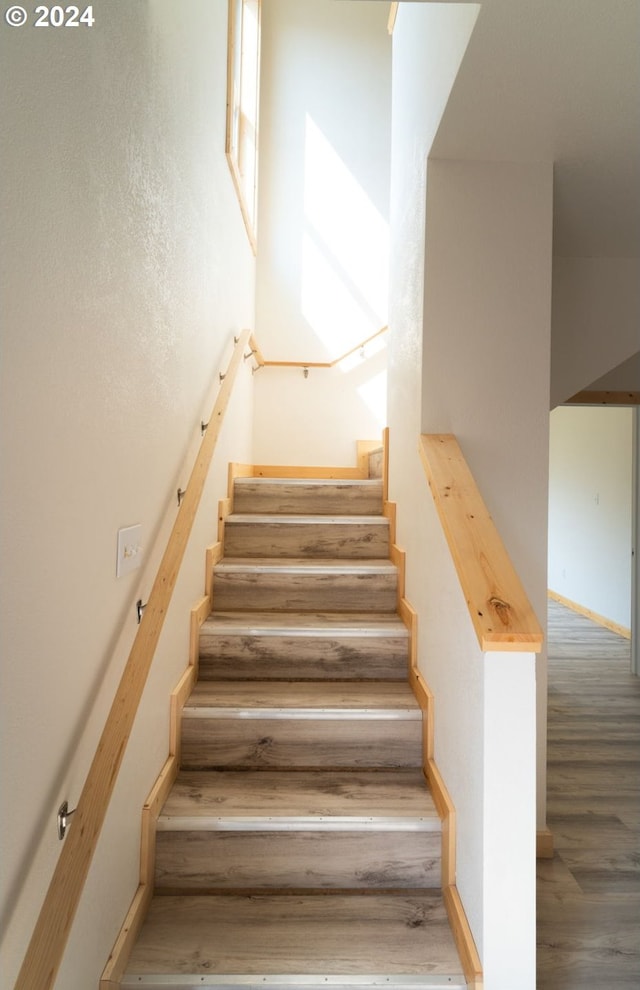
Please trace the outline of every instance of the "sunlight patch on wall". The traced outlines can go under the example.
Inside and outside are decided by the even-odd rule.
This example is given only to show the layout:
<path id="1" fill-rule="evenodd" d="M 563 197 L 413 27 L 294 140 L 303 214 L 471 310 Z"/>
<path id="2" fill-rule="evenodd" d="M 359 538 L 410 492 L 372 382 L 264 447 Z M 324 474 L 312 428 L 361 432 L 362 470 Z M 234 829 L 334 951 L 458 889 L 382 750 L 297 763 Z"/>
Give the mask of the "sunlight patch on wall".
<path id="1" fill-rule="evenodd" d="M 387 322 L 389 232 L 387 223 L 312 118 L 306 114 L 304 202 L 305 230 L 303 241 L 301 304 L 303 315 L 333 358 L 374 333 Z"/>
<path id="2" fill-rule="evenodd" d="M 371 318 L 355 297 L 341 272 L 334 267 L 315 241 L 311 234 L 307 232 L 303 235 L 301 285 L 303 314 L 327 349 L 332 359 L 371 334 Z"/>
<path id="3" fill-rule="evenodd" d="M 365 361 L 371 358 L 385 349 L 387 345 L 387 341 L 385 336 L 381 335 L 369 341 L 362 347 L 350 354 L 337 364 L 340 370 L 346 373 L 357 367 Z"/>
<path id="4" fill-rule="evenodd" d="M 381 430 L 386 424 L 387 371 L 385 370 L 371 378 L 357 389 L 358 393 L 376 419 Z"/>

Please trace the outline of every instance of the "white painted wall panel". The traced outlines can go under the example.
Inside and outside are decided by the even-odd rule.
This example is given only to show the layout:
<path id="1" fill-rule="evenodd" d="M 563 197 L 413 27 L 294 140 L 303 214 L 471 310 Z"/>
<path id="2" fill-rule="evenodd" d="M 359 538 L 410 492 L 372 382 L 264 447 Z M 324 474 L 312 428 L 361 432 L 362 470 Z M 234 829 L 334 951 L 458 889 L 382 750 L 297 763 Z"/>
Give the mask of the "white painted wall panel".
<path id="1" fill-rule="evenodd" d="M 469 747 L 469 740 L 483 738 L 483 688 L 481 654 L 470 624 L 459 619 L 466 607 L 418 455 L 418 440 L 422 425 L 422 364 L 424 319 L 425 226 L 427 157 L 477 15 L 477 8 L 464 5 L 401 4 L 394 29 L 392 135 L 390 324 L 392 328 L 389 363 L 390 497 L 398 502 L 398 543 L 407 548 L 407 596 L 419 614 L 419 662 L 436 696 L 436 760 L 458 810 L 459 850 L 464 852 L 458 881 L 479 947 L 482 942 L 482 797 L 484 782 L 482 746 Z"/>
<path id="2" fill-rule="evenodd" d="M 631 623 L 632 474 L 632 410 L 624 408 L 559 407 L 551 415 L 549 513 L 549 587 L 570 600 L 628 629 Z"/>
<path id="3" fill-rule="evenodd" d="M 555 257 L 553 267 L 552 351 L 551 376 L 551 409 L 556 407 L 637 353 L 640 339 L 640 260 L 636 258 L 575 258 Z"/>
<path id="4" fill-rule="evenodd" d="M 514 671 L 503 690 L 480 652 L 416 452 L 420 431 L 455 431 L 543 624 L 546 610 L 546 526 L 551 285 L 552 165 L 430 161 L 426 158 L 478 11 L 465 6 L 401 4 L 394 34 L 392 192 L 391 350 L 389 372 L 389 418 L 391 430 L 391 496 L 399 502 L 399 542 L 407 546 L 407 594 L 420 614 L 419 662 L 436 698 L 435 755 L 458 812 L 458 886 L 486 969 L 486 987 L 506 988 L 535 985 L 534 839 L 536 810 L 536 683 L 534 658 L 510 657 Z M 501 881 L 494 871 L 496 802 L 499 787 L 511 794 L 514 810 L 502 808 L 520 833 L 512 849 L 514 874 L 524 883 L 514 922 L 513 954 L 503 938 L 505 902 L 500 897 Z M 513 701 L 513 710 L 527 713 L 509 741 L 523 756 L 517 775 L 512 766 L 497 784 L 505 765 L 502 753 L 496 778 L 494 756 L 505 746 L 504 713 L 488 727 L 485 721 Z M 544 661 L 539 665 L 540 723 L 545 726 L 546 679 Z M 544 823 L 544 736 L 543 732 L 539 812 Z M 498 963 L 495 947 L 499 943 L 504 954 Z"/>
<path id="5" fill-rule="evenodd" d="M 536 804 L 535 789 L 531 784 L 536 774 L 536 658 L 534 654 L 517 654 L 494 652 L 483 656 L 484 684 L 485 760 L 483 830 L 485 883 L 484 888 L 484 984 L 487 990 L 514 988 L 536 990 L 536 950 L 535 927 L 536 897 Z M 523 924 L 525 917 L 534 923 Z"/>
<path id="6" fill-rule="evenodd" d="M 546 557 L 551 269 L 552 175 L 551 165 L 531 164 L 429 161 L 427 175 L 425 326 L 423 341 L 423 431 L 456 434 L 475 479 L 542 625 L 546 624 Z M 498 911 L 486 912 L 487 904 L 501 903 L 494 887 L 502 882 L 486 863 L 482 879 L 484 913 L 485 963 L 488 985 L 508 989 L 517 958 L 499 960 L 490 948 L 500 924 Z M 506 818 L 520 801 L 520 788 L 528 797 L 536 787 L 535 761 L 529 760 L 518 773 L 503 777 L 503 787 L 511 798 L 502 811 Z M 518 904 L 518 935 L 511 944 L 530 942 L 527 952 L 530 959 L 535 943 L 535 918 L 530 899 Z M 533 679 L 529 684 L 506 682 L 500 700 L 506 708 L 527 704 L 527 691 L 536 689 Z M 545 662 L 541 656 L 538 666 L 540 725 L 546 725 Z M 449 750 L 454 723 L 446 712 L 436 736 L 443 751 Z M 514 849 L 514 862 L 504 869 L 533 879 L 534 860 L 523 861 Z M 498 751 L 505 741 L 492 739 L 498 724 L 495 720 L 484 723 L 486 754 Z M 459 868 L 462 888 L 476 866 L 467 860 L 467 849 L 461 840 Z M 455 767 L 452 786 L 462 798 L 460 817 L 473 815 Z M 428 676 L 437 698 L 448 673 L 444 664 Z M 535 972 L 521 969 L 521 987 L 534 986 Z M 544 811 L 544 769 L 538 782 L 542 818 Z M 544 768 L 545 739 L 541 731 L 538 760 Z M 493 769 L 487 754 L 485 781 Z M 490 793 L 484 791 L 485 812 L 490 805 Z M 515 748 L 523 741 L 520 736 L 509 741 Z"/>

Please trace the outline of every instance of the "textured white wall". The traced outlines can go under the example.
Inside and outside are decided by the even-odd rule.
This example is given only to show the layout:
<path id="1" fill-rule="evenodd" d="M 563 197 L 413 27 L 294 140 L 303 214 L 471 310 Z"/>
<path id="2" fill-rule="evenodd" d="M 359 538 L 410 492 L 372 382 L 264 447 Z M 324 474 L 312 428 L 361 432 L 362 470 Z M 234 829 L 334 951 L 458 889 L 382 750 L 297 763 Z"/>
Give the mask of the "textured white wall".
<path id="1" fill-rule="evenodd" d="M 640 305 L 640 259 L 599 257 L 583 258 L 555 257 L 553 266 L 552 343 L 551 374 L 551 408 L 557 406 L 637 353 L 639 347 Z"/>
<path id="2" fill-rule="evenodd" d="M 592 382 L 589 387 L 596 391 L 600 390 L 625 391 L 640 391 L 640 348 L 635 354 L 618 365 L 610 372 Z"/>
<path id="3" fill-rule="evenodd" d="M 262 9 L 261 105 L 256 328 L 259 345 L 269 360 L 332 361 L 387 323 L 388 219 L 390 141 L 391 44 L 386 25 L 388 9 L 378 2 L 336 3 L 332 0 L 269 0 Z M 353 463 L 355 439 L 377 439 L 386 421 L 386 389 L 384 351 L 372 356 L 372 351 L 350 371 L 311 372 L 308 379 L 265 370 L 256 377 L 255 416 L 255 449 L 258 462 Z"/>
<path id="4" fill-rule="evenodd" d="M 417 452 L 421 424 L 427 156 L 477 15 L 477 8 L 455 5 L 401 4 L 393 35 L 390 330 L 389 372 L 390 497 L 398 502 L 398 543 L 407 548 L 407 596 L 420 615 L 419 642 L 420 661 L 430 685 L 435 666 L 446 659 L 448 676 L 438 680 L 436 695 L 436 733 L 451 718 L 456 730 L 445 753 L 439 745 L 435 756 L 450 787 L 452 768 L 457 767 L 454 801 L 479 810 L 474 825 L 459 817 L 460 849 L 465 848 L 462 878 L 469 891 L 476 891 L 474 935 L 480 944 L 482 936 L 482 837 L 481 814 L 484 773 L 481 745 L 467 753 L 468 732 L 481 739 L 483 720 L 483 681 L 480 650 L 469 623 L 458 621 L 465 605 Z"/>
<path id="5" fill-rule="evenodd" d="M 391 496 L 399 502 L 399 541 L 408 546 L 407 594 L 420 613 L 419 661 L 436 698 L 435 755 L 456 805 L 458 829 L 458 884 L 484 962 L 487 986 L 504 987 L 535 985 L 535 667 L 532 656 L 512 656 L 506 684 L 501 680 L 505 658 L 482 656 L 472 632 L 465 605 L 416 454 L 420 431 L 449 431 L 457 433 L 488 504 L 542 621 L 546 610 L 546 508 L 551 267 L 552 166 L 427 161 L 430 146 L 478 10 L 452 5 L 407 4 L 400 7 L 394 35 L 393 79 L 391 341 L 389 389 L 391 440 Z M 499 811 L 504 812 L 504 787 L 513 788 L 513 823 L 516 833 L 504 848 L 519 901 L 509 945 L 505 946 L 503 883 L 493 868 L 500 851 Z M 522 756 L 517 770 L 505 764 L 504 738 Z M 503 721 L 508 710 L 521 712 L 517 724 Z M 539 671 L 541 700 L 545 700 L 544 663 Z M 544 772 L 539 787 L 544 822 Z"/>
<path id="6" fill-rule="evenodd" d="M 546 566 L 552 205 L 552 165 L 430 161 L 427 172 L 425 327 L 423 342 L 423 431 L 455 434 L 500 534 L 543 627 L 546 622 Z M 494 950 L 506 901 L 492 891 L 497 880 L 487 859 L 483 873 L 485 950 L 483 959 L 488 985 L 508 988 L 516 959 L 521 958 L 523 987 L 533 985 L 535 970 L 525 968 L 524 958 L 532 959 L 535 935 L 534 860 L 517 855 L 507 868 L 522 892 L 519 907 L 519 937 L 510 938 L 511 963 Z M 502 809 L 503 817 L 525 805 L 535 786 L 535 760 L 524 760 L 518 773 L 504 774 L 503 785 L 511 799 Z M 461 822 L 470 825 L 476 819 L 463 783 L 467 770 L 459 765 L 449 771 Z M 522 669 L 520 682 L 513 679 L 502 688 L 500 700 L 506 708 L 519 706 L 535 686 Z M 436 736 L 444 754 L 451 748 L 463 711 L 443 710 Z M 546 725 L 545 657 L 538 662 L 540 726 Z M 460 886 L 465 890 L 468 875 L 477 870 L 460 838 Z M 494 718 L 483 723 L 487 752 L 504 745 L 505 737 L 490 745 L 500 726 Z M 448 677 L 447 667 L 432 665 L 429 678 L 437 698 Z M 510 738 L 510 745 L 529 751 L 535 736 Z M 484 796 L 485 808 L 490 808 L 496 796 L 487 780 Z M 535 832 L 535 807 L 530 803 L 531 820 L 525 823 L 524 835 Z M 485 852 L 492 849 L 496 830 L 488 830 L 484 835 Z M 545 738 L 540 732 L 539 763 L 544 768 Z M 541 806 L 544 810 L 544 771 L 538 784 Z M 467 722 L 469 750 L 473 750 L 473 729 Z M 511 661 L 516 670 L 523 664 L 514 656 Z"/>
<path id="7" fill-rule="evenodd" d="M 549 588 L 627 629 L 631 623 L 632 467 L 632 409 L 562 407 L 554 410 L 551 416 L 549 512 Z"/>
<path id="8" fill-rule="evenodd" d="M 228 358 L 231 334 L 253 320 L 254 266 L 224 156 L 227 0 L 193 0 L 187 7 L 163 0 L 146 3 L 113 0 L 94 6 L 95 27 L 66 30 L 0 27 L 2 54 L 4 240 L 2 362 L 2 697 L 1 739 L 3 827 L 1 922 L 3 985 L 12 985 L 57 856 L 56 811 L 63 798 L 76 801 L 136 627 L 133 604 L 151 585 L 139 572 L 115 579 L 116 529 L 141 521 L 147 554 L 185 476 L 181 468 L 186 447 L 198 440 L 208 387 Z M 188 648 L 188 608 L 203 591 L 203 546 L 216 537 L 216 498 L 225 493 L 227 458 L 250 459 L 251 377 L 245 368 L 224 432 L 216 468 L 187 558 L 58 981 L 65 990 L 83 990 L 96 984 L 137 883 L 141 806 L 168 752 L 168 696 L 185 666 Z"/>

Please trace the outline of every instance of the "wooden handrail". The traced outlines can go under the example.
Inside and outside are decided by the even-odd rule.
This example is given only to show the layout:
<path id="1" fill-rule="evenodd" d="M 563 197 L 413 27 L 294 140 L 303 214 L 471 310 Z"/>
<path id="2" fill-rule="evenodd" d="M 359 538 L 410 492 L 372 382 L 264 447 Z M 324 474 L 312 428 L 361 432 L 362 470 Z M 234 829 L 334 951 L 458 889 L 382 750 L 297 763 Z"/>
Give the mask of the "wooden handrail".
<path id="1" fill-rule="evenodd" d="M 360 350 L 372 341 L 384 333 L 388 331 L 388 326 L 384 326 L 373 334 L 353 347 L 349 350 L 334 360 L 330 362 L 288 361 L 277 361 L 265 359 L 258 345 L 254 336 L 251 337 L 250 345 L 252 353 L 259 367 L 281 367 L 306 368 L 333 368 L 339 364 L 348 357 Z"/>
<path id="2" fill-rule="evenodd" d="M 239 336 L 204 435 L 139 627 L 60 856 L 51 881 L 15 986 L 15 990 L 50 990 L 55 980 L 120 767 L 189 538 L 236 375 L 252 333 L 246 329 Z"/>
<path id="3" fill-rule="evenodd" d="M 543 633 L 522 585 L 474 481 L 455 437 L 451 435 L 421 435 L 419 450 L 429 485 L 457 572 L 473 625 L 482 651 L 541 652 Z"/>

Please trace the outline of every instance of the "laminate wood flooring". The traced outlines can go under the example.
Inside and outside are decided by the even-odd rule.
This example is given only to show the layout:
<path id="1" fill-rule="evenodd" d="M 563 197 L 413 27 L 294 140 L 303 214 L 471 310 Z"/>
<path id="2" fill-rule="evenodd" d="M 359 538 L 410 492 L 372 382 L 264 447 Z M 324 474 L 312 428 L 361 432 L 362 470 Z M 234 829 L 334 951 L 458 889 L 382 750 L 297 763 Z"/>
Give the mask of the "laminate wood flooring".
<path id="1" fill-rule="evenodd" d="M 553 601 L 549 601 L 549 661 L 547 790 L 548 796 L 548 824 L 554 836 L 554 859 L 538 861 L 538 977 L 537 990 L 616 990 L 640 988 L 640 680 L 630 673 L 630 642 Z"/>

